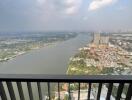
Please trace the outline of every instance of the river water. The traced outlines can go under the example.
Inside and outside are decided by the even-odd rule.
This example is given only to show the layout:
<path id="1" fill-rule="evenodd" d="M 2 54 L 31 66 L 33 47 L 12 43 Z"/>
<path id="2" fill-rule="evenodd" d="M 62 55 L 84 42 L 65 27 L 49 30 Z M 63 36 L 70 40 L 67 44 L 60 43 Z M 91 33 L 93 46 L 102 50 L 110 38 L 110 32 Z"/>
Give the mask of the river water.
<path id="1" fill-rule="evenodd" d="M 49 45 L 51 46 L 44 47 L 40 49 L 31 51 L 30 52 L 23 55 L 21 55 L 13 59 L 6 62 L 0 64 L 0 73 L 15 74 L 65 74 L 66 72 L 69 61 L 69 58 L 75 54 L 77 51 L 78 53 L 78 48 L 82 47 L 89 43 L 89 42 L 91 39 L 90 34 L 79 34 L 77 37 L 70 39 L 66 41 L 61 42 L 54 45 Z"/>
<path id="2" fill-rule="evenodd" d="M 78 48 L 82 47 L 88 44 L 91 40 L 91 35 L 89 34 L 79 34 L 77 37 L 70 39 L 66 41 L 61 42 L 54 45 L 47 46 L 40 49 L 31 51 L 23 55 L 18 56 L 15 58 L 6 62 L 2 63 L 0 63 L 0 74 L 55 74 L 66 74 L 67 68 L 68 68 L 69 58 L 78 52 Z M 32 83 L 33 94 L 34 100 L 38 100 L 37 85 L 36 83 Z M 24 82 L 22 83 L 23 87 L 24 95 L 26 100 L 29 100 L 29 97 L 26 83 Z M 47 94 L 46 89 L 47 91 L 47 87 L 46 84 L 42 83 L 41 85 L 43 97 Z M 18 92 L 16 85 L 16 83 L 13 83 L 13 85 L 15 93 L 17 100 L 20 100 Z M 10 100 L 10 97 L 8 93 L 8 89 L 6 87 L 6 84 L 4 84 L 5 89 L 6 89 L 6 93 L 9 100 Z M 54 88 L 55 84 L 53 85 L 52 83 L 52 87 Z"/>

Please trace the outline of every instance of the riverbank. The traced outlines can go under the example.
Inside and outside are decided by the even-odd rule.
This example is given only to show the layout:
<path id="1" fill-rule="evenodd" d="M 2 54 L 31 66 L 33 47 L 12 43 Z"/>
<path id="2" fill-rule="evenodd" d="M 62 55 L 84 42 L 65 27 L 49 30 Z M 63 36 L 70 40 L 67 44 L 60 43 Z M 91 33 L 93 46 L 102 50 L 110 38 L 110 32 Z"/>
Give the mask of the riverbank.
<path id="1" fill-rule="evenodd" d="M 42 45 L 40 46 L 41 45 L 35 46 L 33 47 L 29 49 L 30 50 L 16 52 L 15 54 L 9 57 L 2 59 L 0 59 L 0 63 L 10 61 L 8 60 L 13 60 L 14 58 L 28 53 L 34 50 L 37 50 L 48 46 L 55 45 L 58 43 L 63 42 L 61 41 L 57 41 L 52 43 L 47 43 L 43 44 L 43 47 Z"/>
<path id="2" fill-rule="evenodd" d="M 70 60 L 67 72 L 68 75 L 128 75 L 132 73 L 131 66 L 131 61 L 130 59 L 132 56 L 129 55 L 129 52 L 126 51 L 122 49 L 121 48 L 111 44 L 109 45 L 98 45 L 98 46 L 91 44 L 88 45 L 84 47 L 79 49 L 79 53 L 75 54 L 74 56 L 70 58 Z"/>

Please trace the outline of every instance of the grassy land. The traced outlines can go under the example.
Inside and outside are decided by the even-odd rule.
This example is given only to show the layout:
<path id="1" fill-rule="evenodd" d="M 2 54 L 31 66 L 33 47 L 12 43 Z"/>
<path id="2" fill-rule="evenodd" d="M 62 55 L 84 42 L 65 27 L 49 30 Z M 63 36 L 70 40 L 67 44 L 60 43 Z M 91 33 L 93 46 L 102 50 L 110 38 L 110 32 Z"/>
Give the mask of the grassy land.
<path id="1" fill-rule="evenodd" d="M 89 55 L 85 52 L 82 51 L 78 53 L 72 58 L 82 58 L 79 60 L 74 61 L 70 60 L 67 72 L 68 75 L 103 75 L 101 74 L 109 75 L 113 74 L 115 69 L 114 68 L 106 68 L 100 69 L 100 68 L 93 65 L 89 66 L 88 67 L 84 61 L 84 59 L 87 59 L 85 58 L 89 59 L 90 55 Z M 116 69 L 117 71 L 118 69 L 119 68 Z"/>
<path id="2" fill-rule="evenodd" d="M 96 67 L 95 66 L 87 67 L 85 62 L 82 60 L 78 61 L 70 61 L 69 66 L 67 72 L 68 75 L 96 75 L 101 73 L 101 71 Z"/>

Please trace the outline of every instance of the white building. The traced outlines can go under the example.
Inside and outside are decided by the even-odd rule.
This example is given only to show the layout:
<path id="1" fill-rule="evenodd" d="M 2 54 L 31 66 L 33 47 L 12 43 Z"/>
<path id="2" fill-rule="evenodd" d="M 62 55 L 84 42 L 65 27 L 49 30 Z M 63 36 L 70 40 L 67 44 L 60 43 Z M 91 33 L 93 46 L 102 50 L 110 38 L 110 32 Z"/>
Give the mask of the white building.
<path id="1" fill-rule="evenodd" d="M 109 42 L 109 37 L 107 36 L 101 36 L 100 39 L 100 44 L 107 44 L 108 46 Z"/>
<path id="2" fill-rule="evenodd" d="M 93 43 L 97 45 L 100 43 L 100 33 L 95 33 L 94 36 Z"/>
<path id="3" fill-rule="evenodd" d="M 94 34 L 93 43 L 97 45 L 102 44 L 107 44 L 108 46 L 109 42 L 109 36 L 101 36 L 100 33 L 96 33 Z"/>

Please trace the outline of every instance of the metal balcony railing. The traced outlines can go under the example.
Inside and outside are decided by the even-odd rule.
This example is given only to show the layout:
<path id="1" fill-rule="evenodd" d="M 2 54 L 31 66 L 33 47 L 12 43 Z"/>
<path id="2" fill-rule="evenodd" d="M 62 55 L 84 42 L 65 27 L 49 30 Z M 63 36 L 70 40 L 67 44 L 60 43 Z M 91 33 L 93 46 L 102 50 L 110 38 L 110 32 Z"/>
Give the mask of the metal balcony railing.
<path id="1" fill-rule="evenodd" d="M 104 75 L 84 76 L 78 76 L 58 75 L 22 75 L 18 74 L 16 75 L 4 74 L 0 74 L 0 95 L 2 100 L 28 100 L 26 96 L 24 95 L 25 89 L 24 91 L 23 83 L 26 83 L 27 91 L 28 89 L 28 96 L 30 100 L 131 100 L 132 94 L 132 76 L 108 76 Z M 37 90 L 33 90 L 33 83 L 36 83 Z M 37 92 L 38 99 L 35 99 L 34 96 L 34 91 Z M 43 93 L 46 89 L 44 88 L 48 88 L 47 89 L 47 93 L 44 95 Z M 45 87 L 43 87 L 43 83 L 47 84 L 47 86 Z M 50 85 L 53 83 L 55 83 L 54 87 Z M 64 84 L 66 89 L 64 89 L 63 90 Z M 54 89 L 52 89 L 56 87 L 58 88 Z M 16 94 L 16 89 L 18 90 Z M 74 86 L 77 86 L 75 89 Z M 63 95 L 66 95 L 65 98 Z M 104 93 L 105 95 L 105 96 L 103 95 Z M 14 86 L 15 83 L 15 88 Z M 18 96 L 19 93 L 19 98 Z M 54 93 L 54 98 L 53 96 Z"/>

